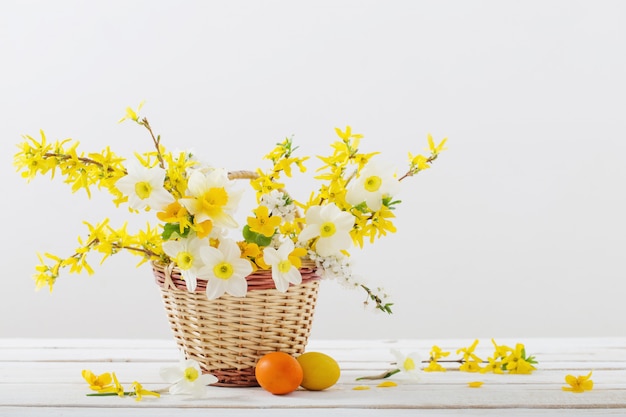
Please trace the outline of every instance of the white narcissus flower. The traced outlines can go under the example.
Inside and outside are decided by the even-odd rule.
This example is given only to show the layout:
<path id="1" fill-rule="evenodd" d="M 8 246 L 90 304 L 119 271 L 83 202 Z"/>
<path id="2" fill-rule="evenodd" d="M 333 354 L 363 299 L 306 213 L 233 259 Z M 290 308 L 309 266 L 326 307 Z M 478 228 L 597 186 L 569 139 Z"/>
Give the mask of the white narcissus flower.
<path id="1" fill-rule="evenodd" d="M 195 218 L 196 223 L 200 223 L 206 220 L 212 220 L 215 226 L 232 228 L 236 228 L 238 225 L 231 214 L 235 212 L 243 191 L 234 189 L 234 182 L 228 178 L 227 173 L 224 169 L 214 169 L 205 174 L 201 171 L 195 170 L 190 175 L 187 186 L 189 197 L 179 199 L 179 201 Z"/>
<path id="2" fill-rule="evenodd" d="M 225 293 L 238 297 L 245 297 L 247 290 L 247 282 L 245 277 L 252 272 L 252 267 L 249 261 L 241 258 L 241 252 L 236 242 L 231 239 L 224 239 L 220 243 L 217 249 L 213 247 L 206 247 L 201 253 L 205 265 L 201 272 L 202 277 L 207 279 L 206 293 L 209 300 L 216 299 Z"/>
<path id="3" fill-rule="evenodd" d="M 173 384 L 169 389 L 170 394 L 176 395 L 181 394 L 189 394 L 195 398 L 200 398 L 206 396 L 206 386 L 218 382 L 218 378 L 211 374 L 203 374 L 198 362 L 194 360 L 186 360 L 182 359 L 180 363 L 174 366 L 170 366 L 161 368 L 160 373 L 161 377 L 167 382 Z"/>
<path id="4" fill-rule="evenodd" d="M 294 251 L 295 247 L 294 243 L 288 239 L 279 246 L 278 250 L 267 246 L 263 251 L 263 258 L 266 263 L 271 266 L 272 274 L 272 278 L 278 291 L 283 293 L 287 291 L 290 283 L 297 285 L 302 282 L 302 277 L 299 269 L 295 267 L 289 259 L 289 255 Z"/>
<path id="5" fill-rule="evenodd" d="M 178 240 L 163 241 L 162 248 L 166 255 L 172 259 L 180 270 L 186 284 L 188 291 L 193 292 L 197 286 L 197 278 L 201 273 L 204 263 L 201 254 L 209 245 L 208 241 L 204 239 L 193 238 L 182 238 Z"/>
<path id="6" fill-rule="evenodd" d="M 118 180 L 115 185 L 124 195 L 128 196 L 130 207 L 134 209 L 139 210 L 146 208 L 162 209 L 176 200 L 163 186 L 166 174 L 166 171 L 160 167 L 147 168 L 135 161 L 128 163 L 127 174 Z"/>
<path id="7" fill-rule="evenodd" d="M 413 352 L 405 356 L 399 351 L 395 349 L 391 349 L 391 353 L 396 359 L 396 363 L 398 368 L 401 372 L 406 374 L 414 378 L 418 378 L 419 376 L 421 361 L 421 357 L 417 352 Z"/>
<path id="8" fill-rule="evenodd" d="M 318 254 L 322 256 L 330 256 L 350 247 L 352 240 L 349 233 L 353 226 L 355 221 L 353 215 L 338 208 L 333 202 L 322 206 L 317 205 L 309 207 L 306 213 L 306 226 L 300 233 L 299 238 L 300 242 L 305 243 L 309 240 L 314 238 L 319 237 L 315 247 Z"/>
<path id="9" fill-rule="evenodd" d="M 358 177 L 349 184 L 346 195 L 346 201 L 354 206 L 365 202 L 370 210 L 377 211 L 381 209 L 383 202 L 383 198 L 395 195 L 399 191 L 400 183 L 396 177 L 392 169 L 386 166 L 378 165 L 373 162 L 369 162 L 361 171 Z"/>

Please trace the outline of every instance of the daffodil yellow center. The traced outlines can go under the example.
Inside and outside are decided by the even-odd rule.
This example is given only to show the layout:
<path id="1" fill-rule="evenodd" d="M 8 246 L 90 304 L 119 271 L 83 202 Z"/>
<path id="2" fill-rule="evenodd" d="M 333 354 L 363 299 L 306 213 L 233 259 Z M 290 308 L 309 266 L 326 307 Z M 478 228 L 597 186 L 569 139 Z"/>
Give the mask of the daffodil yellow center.
<path id="1" fill-rule="evenodd" d="M 365 180 L 364 184 L 364 188 L 369 192 L 374 192 L 378 191 L 382 184 L 382 179 L 378 176 L 370 176 Z"/>
<path id="2" fill-rule="evenodd" d="M 406 358 L 404 362 L 403 366 L 405 370 L 410 371 L 414 370 L 416 367 L 414 360 L 411 358 Z"/>
<path id="3" fill-rule="evenodd" d="M 183 270 L 187 270 L 191 268 L 192 267 L 194 258 L 192 254 L 188 252 L 184 251 L 177 253 L 176 259 L 176 263 L 179 268 Z"/>
<path id="4" fill-rule="evenodd" d="M 140 199 L 145 199 L 150 197 L 152 191 L 152 187 L 149 182 L 142 181 L 144 182 L 139 182 L 135 184 L 135 192 Z"/>
<path id="5" fill-rule="evenodd" d="M 326 238 L 326 237 L 330 237 L 334 235 L 336 231 L 336 228 L 333 222 L 326 222 L 321 225 L 320 232 L 321 237 Z"/>
<path id="6" fill-rule="evenodd" d="M 218 278 L 226 280 L 230 278 L 233 274 L 233 268 L 232 264 L 225 262 L 224 262 L 217 264 L 213 269 L 214 275 Z"/>
<path id="7" fill-rule="evenodd" d="M 196 368 L 191 367 L 189 367 L 185 369 L 184 373 L 184 377 L 187 381 L 191 382 L 195 381 L 198 377 L 199 373 Z"/>
<path id="8" fill-rule="evenodd" d="M 292 266 L 291 262 L 288 260 L 283 260 L 277 264 L 279 272 L 284 273 L 282 274 L 289 272 Z"/>
<path id="9" fill-rule="evenodd" d="M 218 214 L 222 211 L 222 207 L 226 205 L 228 201 L 228 194 L 223 187 L 214 187 L 211 188 L 199 198 L 200 203 L 202 208 L 202 211 L 212 217 Z"/>

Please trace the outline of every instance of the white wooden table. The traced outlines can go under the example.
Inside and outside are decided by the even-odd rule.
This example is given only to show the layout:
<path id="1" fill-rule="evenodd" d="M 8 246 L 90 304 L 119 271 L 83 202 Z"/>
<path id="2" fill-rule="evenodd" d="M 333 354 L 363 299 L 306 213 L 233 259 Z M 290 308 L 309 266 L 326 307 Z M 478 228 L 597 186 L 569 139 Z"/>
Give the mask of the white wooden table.
<path id="1" fill-rule="evenodd" d="M 423 373 L 418 381 L 400 377 L 392 378 L 399 386 L 390 388 L 377 388 L 378 381 L 354 381 L 359 376 L 372 375 L 391 368 L 393 358 L 389 351 L 392 347 L 407 353 L 418 350 L 426 358 L 433 343 L 451 351 L 471 345 L 472 340 L 324 341 L 311 339 L 307 350 L 324 352 L 334 357 L 340 363 L 342 374 L 339 383 L 326 391 L 316 392 L 300 390 L 284 396 L 275 396 L 259 388 L 233 388 L 209 387 L 209 398 L 195 400 L 182 396 L 164 395 L 159 399 L 149 397 L 140 402 L 128 397 L 87 397 L 89 390 L 81 375 L 81 369 L 89 369 L 96 373 L 115 372 L 124 386 L 138 379 L 148 390 L 167 387 L 159 377 L 159 368 L 178 361 L 178 352 L 173 342 L 168 340 L 60 340 L 0 339 L 0 416 L 90 416 L 121 415 L 154 417 L 165 416 L 296 416 L 319 415 L 358 416 L 407 415 L 540 416 L 626 415 L 626 338 L 582 339 L 554 339 L 496 340 L 501 344 L 514 346 L 516 342 L 524 343 L 528 352 L 535 355 L 539 363 L 533 375 L 505 375 L 469 373 L 456 370 L 440 373 Z M 582 375 L 593 370 L 594 390 L 580 394 L 562 391 L 565 374 Z M 485 356 L 492 352 L 491 341 L 482 338 L 476 352 Z M 484 381 L 482 388 L 468 388 L 469 381 Z M 356 385 L 371 385 L 370 390 L 352 390 Z"/>

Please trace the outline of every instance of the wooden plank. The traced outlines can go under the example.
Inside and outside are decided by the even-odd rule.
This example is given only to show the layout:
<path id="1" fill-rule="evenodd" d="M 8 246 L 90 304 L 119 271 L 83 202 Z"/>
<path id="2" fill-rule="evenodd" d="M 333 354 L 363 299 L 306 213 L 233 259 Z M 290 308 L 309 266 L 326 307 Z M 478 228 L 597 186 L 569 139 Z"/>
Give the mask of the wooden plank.
<path id="1" fill-rule="evenodd" d="M 304 408 L 282 409 L 245 409 L 216 408 L 209 410 L 211 415 L 229 417 L 248 417 L 252 415 L 260 417 L 318 417 L 322 415 L 330 415 L 334 417 L 371 417 L 392 416 L 397 417 L 428 416 L 441 417 L 456 416 L 460 415 L 460 410 L 431 409 L 427 410 L 401 409 L 390 410 L 343 408 L 324 408 L 308 409 Z M 599 417 L 612 416 L 624 416 L 624 411 L 619 409 L 595 409 L 591 412 L 587 409 L 552 409 L 548 410 L 532 409 L 512 409 L 472 409 L 462 410 L 462 416 L 475 417 L 574 417 L 594 415 Z M 110 417 L 113 411 L 107 408 L 63 407 L 0 407 L 0 416 L 23 417 Z M 114 409 L 116 415 L 139 417 L 172 417 L 174 411 L 170 408 L 152 407 L 140 408 L 132 407 Z M 175 417 L 207 417 L 207 409 L 182 408 L 175 410 Z"/>
<path id="2" fill-rule="evenodd" d="M 85 384 L 3 384 L 0 405 L 6 407 L 30 406 L 43 407 L 105 407 L 114 408 L 127 407 L 132 404 L 137 407 L 151 407 L 176 408 L 240 408 L 244 409 L 259 408 L 363 408 L 397 409 L 412 408 L 416 409 L 531 408 L 543 409 L 566 408 L 622 408 L 626 410 L 626 384 L 600 384 L 592 391 L 581 394 L 561 391 L 561 383 L 548 385 L 486 384 L 481 388 L 474 389 L 462 384 L 429 384 L 401 383 L 395 388 L 372 388 L 366 391 L 355 391 L 352 384 L 339 384 L 325 391 L 319 392 L 300 390 L 284 396 L 271 395 L 260 388 L 232 388 L 210 387 L 208 399 L 191 400 L 182 396 L 165 395 L 158 399 L 149 398 L 139 404 L 130 398 L 106 397 L 87 397 Z M 145 384 L 146 389 L 161 389 L 162 385 Z"/>

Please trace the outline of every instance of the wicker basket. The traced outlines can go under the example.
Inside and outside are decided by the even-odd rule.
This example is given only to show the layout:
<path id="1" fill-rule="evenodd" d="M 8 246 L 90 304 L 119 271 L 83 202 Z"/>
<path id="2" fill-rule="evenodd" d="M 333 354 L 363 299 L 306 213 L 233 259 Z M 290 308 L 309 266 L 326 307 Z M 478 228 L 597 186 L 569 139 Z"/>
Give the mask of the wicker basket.
<path id="1" fill-rule="evenodd" d="M 208 300 L 205 291 L 207 282 L 199 278 L 195 292 L 189 292 L 179 270 L 173 264 L 167 265 L 156 262 L 152 263 L 155 279 L 160 288 L 167 316 L 177 344 L 187 358 L 198 361 L 204 372 L 214 374 L 219 380 L 213 385 L 236 387 L 258 386 L 254 373 L 255 366 L 259 358 L 268 352 L 281 351 L 295 356 L 303 353 L 309 336 L 318 293 L 319 279 L 315 272 L 314 263 L 305 261 L 301 267 L 302 283 L 298 285 L 291 285 L 285 294 L 276 290 L 270 271 L 258 270 L 247 277 L 248 291 L 245 297 L 236 297 L 225 294 L 214 300 Z M 247 171 L 229 172 L 230 179 L 253 179 L 257 174 Z"/>
<path id="2" fill-rule="evenodd" d="M 173 266 L 153 263 L 153 270 L 156 281 L 160 288 L 167 316 L 177 344 L 188 359 L 193 359 L 199 362 L 204 372 L 214 374 L 219 379 L 215 385 L 237 387 L 258 386 L 254 373 L 254 368 L 259 358 L 268 352 L 281 351 L 296 356 L 304 352 L 310 332 L 319 286 L 319 278 L 312 267 L 301 268 L 302 280 L 301 285 L 291 285 L 286 294 L 275 290 L 270 271 L 259 271 L 247 276 L 248 292 L 245 298 L 235 297 L 225 294 L 214 300 L 208 300 L 205 293 L 206 281 L 199 279 L 196 291 L 192 293 L 188 291 L 178 269 Z"/>

